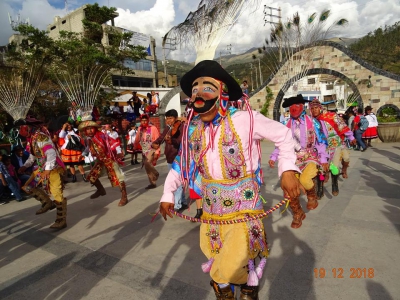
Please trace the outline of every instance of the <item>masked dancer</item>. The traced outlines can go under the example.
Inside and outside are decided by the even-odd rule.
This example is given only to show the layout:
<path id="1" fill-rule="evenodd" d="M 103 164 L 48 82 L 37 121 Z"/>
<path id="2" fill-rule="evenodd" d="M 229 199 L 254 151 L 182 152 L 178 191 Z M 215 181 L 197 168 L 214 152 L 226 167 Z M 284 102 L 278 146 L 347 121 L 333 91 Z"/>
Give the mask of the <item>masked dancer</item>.
<path id="1" fill-rule="evenodd" d="M 260 191 L 262 180 L 260 139 L 272 140 L 280 150 L 279 157 L 280 161 L 278 171 L 285 194 L 296 199 L 300 194 L 301 185 L 295 175 L 298 170 L 295 164 L 296 157 L 290 130 L 283 125 L 267 118 L 257 112 L 250 110 L 247 102 L 248 111 L 240 111 L 232 107 L 228 109 L 228 102 L 240 99 L 243 95 L 239 84 L 216 61 L 206 60 L 199 63 L 182 77 L 180 84 L 183 91 L 191 97 L 190 102 L 197 116 L 190 115 L 182 140 L 181 152 L 177 155 L 166 179 L 160 205 L 160 212 L 165 220 L 167 215 L 171 218 L 174 205 L 174 192 L 183 184 L 195 189 L 200 188 L 197 192 L 203 199 L 203 213 L 202 220 L 218 221 L 223 220 L 231 220 L 232 224 L 226 225 L 208 224 L 202 223 L 200 227 L 200 246 L 208 261 L 202 265 L 203 272 L 210 272 L 212 279 L 210 283 L 218 299 L 234 299 L 231 284 L 241 285 L 241 299 L 258 299 L 258 283 L 265 265 L 268 251 L 263 223 L 258 219 L 236 224 L 235 220 L 264 212 Z M 256 269 L 255 262 L 256 258 L 262 259 Z M 193 183 L 198 180 L 198 184 Z"/>

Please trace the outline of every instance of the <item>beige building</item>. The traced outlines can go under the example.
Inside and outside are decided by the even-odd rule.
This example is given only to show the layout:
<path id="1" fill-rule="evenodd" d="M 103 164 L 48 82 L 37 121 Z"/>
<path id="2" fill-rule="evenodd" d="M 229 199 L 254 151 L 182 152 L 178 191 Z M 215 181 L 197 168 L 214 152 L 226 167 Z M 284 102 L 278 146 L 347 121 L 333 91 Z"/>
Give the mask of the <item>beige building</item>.
<path id="1" fill-rule="evenodd" d="M 116 88 L 121 87 L 157 87 L 158 85 L 156 76 L 157 72 L 155 50 L 155 40 L 151 36 L 147 36 L 140 33 L 134 32 L 134 38 L 138 38 L 139 41 L 148 40 L 148 51 L 149 55 L 146 58 L 136 62 L 127 59 L 125 62 L 125 66 L 134 71 L 134 74 L 123 75 L 115 71 L 112 77 L 113 84 Z M 60 31 L 68 31 L 80 33 L 83 33 L 84 29 L 82 22 L 85 17 L 85 10 L 89 6 L 85 5 L 62 17 L 56 16 L 53 23 L 47 26 L 47 29 L 51 38 L 56 39 L 60 36 Z M 100 42 L 106 47 L 109 43 L 109 39 L 106 28 L 111 28 L 120 32 L 124 31 L 125 29 L 114 26 L 114 18 L 119 17 L 117 12 L 113 18 L 105 22 L 111 21 L 111 25 L 105 24 L 107 23 L 102 24 L 103 30 L 103 35 Z"/>
<path id="2" fill-rule="evenodd" d="M 167 72 L 168 80 L 168 87 L 175 87 L 179 85 L 178 79 L 176 74 L 168 74 Z M 159 71 L 158 74 L 158 85 L 163 87 L 167 87 L 167 86 L 165 78 L 165 73 L 161 71 Z"/>

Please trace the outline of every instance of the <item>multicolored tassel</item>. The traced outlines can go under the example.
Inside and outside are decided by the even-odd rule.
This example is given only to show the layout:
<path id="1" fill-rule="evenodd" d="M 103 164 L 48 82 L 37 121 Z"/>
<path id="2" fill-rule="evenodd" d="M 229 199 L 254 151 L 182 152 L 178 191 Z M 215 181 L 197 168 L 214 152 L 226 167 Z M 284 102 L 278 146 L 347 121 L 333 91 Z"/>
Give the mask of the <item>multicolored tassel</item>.
<path id="1" fill-rule="evenodd" d="M 207 262 L 202 264 L 201 267 L 204 273 L 209 273 L 211 269 L 212 265 L 214 261 L 214 258 L 212 258 L 214 257 L 210 258 Z"/>
<path id="2" fill-rule="evenodd" d="M 248 276 L 247 285 L 250 286 L 258 286 L 259 284 L 259 279 L 256 273 L 253 259 L 250 259 L 248 262 L 249 273 Z"/>
<path id="3" fill-rule="evenodd" d="M 265 257 L 263 257 L 255 270 L 256 273 L 258 278 L 261 279 L 267 260 Z"/>

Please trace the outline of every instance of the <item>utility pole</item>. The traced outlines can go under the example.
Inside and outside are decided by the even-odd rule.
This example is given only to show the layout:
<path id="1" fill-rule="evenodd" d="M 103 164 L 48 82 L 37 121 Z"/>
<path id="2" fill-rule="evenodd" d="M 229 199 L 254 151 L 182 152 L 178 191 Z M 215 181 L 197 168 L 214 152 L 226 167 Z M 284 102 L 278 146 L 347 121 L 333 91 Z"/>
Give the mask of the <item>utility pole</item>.
<path id="1" fill-rule="evenodd" d="M 263 81 L 263 79 L 261 69 L 260 62 L 260 58 L 258 57 L 259 68 L 260 82 L 260 87 L 262 85 Z"/>
<path id="2" fill-rule="evenodd" d="M 230 44 L 228 44 L 226 50 L 227 48 L 227 54 L 230 55 L 231 53 L 231 49 L 232 45 Z M 220 62 L 221 67 L 222 65 L 222 59 L 221 57 L 222 51 L 219 52 L 220 56 L 219 58 Z"/>
<path id="3" fill-rule="evenodd" d="M 255 69 L 255 75 L 256 79 L 255 77 L 256 88 L 258 84 L 258 74 L 256 66 Z M 253 64 L 252 67 L 253 69 Z"/>
<path id="4" fill-rule="evenodd" d="M 167 63 L 166 57 L 167 55 L 165 50 L 169 50 L 171 51 L 176 50 L 176 39 L 167 38 L 166 37 L 164 41 L 164 36 L 163 39 L 163 45 L 162 43 L 163 49 L 163 57 L 164 75 L 165 83 L 166 87 L 169 87 L 168 77 L 167 70 Z"/>
<path id="5" fill-rule="evenodd" d="M 265 5 L 264 6 L 264 27 L 267 23 L 272 24 L 275 26 L 275 27 L 281 24 L 282 24 L 281 17 L 281 8 L 276 8 Z M 280 36 L 278 36 L 279 59 L 280 64 L 282 61 L 282 41 Z M 273 21 L 273 18 L 278 18 L 278 22 Z M 273 10 L 274 12 L 277 11 L 278 13 L 278 15 L 273 14 Z M 269 15 L 269 19 L 268 21 L 268 17 Z"/>
<path id="6" fill-rule="evenodd" d="M 253 67 L 252 63 L 250 63 L 251 75 L 251 91 L 254 91 L 253 84 Z"/>

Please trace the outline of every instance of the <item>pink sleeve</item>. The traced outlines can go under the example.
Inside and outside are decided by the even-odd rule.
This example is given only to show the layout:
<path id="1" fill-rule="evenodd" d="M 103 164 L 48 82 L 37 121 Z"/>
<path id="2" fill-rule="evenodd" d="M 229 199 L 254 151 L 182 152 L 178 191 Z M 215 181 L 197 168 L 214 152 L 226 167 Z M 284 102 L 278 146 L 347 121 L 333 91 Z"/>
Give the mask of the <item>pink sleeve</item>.
<path id="1" fill-rule="evenodd" d="M 174 203 L 174 190 L 175 192 L 182 183 L 179 174 L 173 169 L 171 169 L 168 174 L 164 184 L 164 189 L 162 197 L 160 201 L 161 202 L 165 202 Z"/>
<path id="2" fill-rule="evenodd" d="M 152 127 L 151 129 L 152 141 L 155 141 L 160 135 L 158 130 L 157 127 L 153 126 Z"/>
<path id="3" fill-rule="evenodd" d="M 284 125 L 276 121 L 267 118 L 262 115 L 258 112 L 254 112 L 254 131 L 253 135 L 254 139 L 267 139 L 275 143 L 275 147 L 279 150 L 278 158 L 279 162 L 278 173 L 280 177 L 283 172 L 290 170 L 301 172 L 295 164 L 296 160 L 296 155 L 294 149 L 294 144 L 291 131 Z"/>

